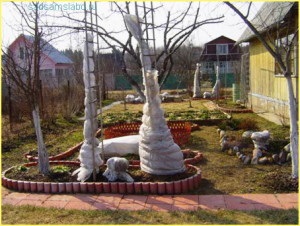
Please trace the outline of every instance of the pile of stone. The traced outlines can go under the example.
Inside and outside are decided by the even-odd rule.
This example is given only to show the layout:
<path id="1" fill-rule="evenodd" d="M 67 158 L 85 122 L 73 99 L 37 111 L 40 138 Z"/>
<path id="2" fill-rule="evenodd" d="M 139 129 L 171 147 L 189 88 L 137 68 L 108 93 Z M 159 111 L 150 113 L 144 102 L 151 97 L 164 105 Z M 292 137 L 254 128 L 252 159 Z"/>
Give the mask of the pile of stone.
<path id="1" fill-rule="evenodd" d="M 268 146 L 270 138 L 270 133 L 266 130 L 260 132 L 246 131 L 242 134 L 243 139 L 251 139 L 253 143 L 254 147 L 252 152 L 252 156 L 244 154 L 242 150 L 244 147 L 242 141 L 237 141 L 231 137 L 228 136 L 224 130 L 218 129 L 218 133 L 220 137 L 220 141 L 221 151 L 228 151 L 229 154 L 234 154 L 245 164 L 264 164 L 271 163 L 282 164 L 291 161 L 290 143 L 288 144 L 281 150 L 279 154 L 272 154 L 268 153 Z"/>

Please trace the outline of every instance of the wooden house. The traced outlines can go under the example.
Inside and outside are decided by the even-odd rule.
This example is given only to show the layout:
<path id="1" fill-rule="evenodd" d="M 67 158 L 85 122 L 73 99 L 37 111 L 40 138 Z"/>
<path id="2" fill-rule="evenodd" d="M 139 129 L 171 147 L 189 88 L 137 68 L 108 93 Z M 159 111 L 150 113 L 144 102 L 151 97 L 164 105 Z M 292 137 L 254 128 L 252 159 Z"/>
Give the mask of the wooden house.
<path id="1" fill-rule="evenodd" d="M 46 41 L 42 39 L 40 44 L 41 48 L 40 71 L 40 78 L 42 82 L 43 86 L 50 87 L 58 87 L 73 79 L 73 75 L 72 71 L 73 67 L 73 62 L 67 57 L 59 51 Z M 34 37 L 32 36 L 21 34 L 8 48 L 8 54 L 10 54 L 10 58 L 21 68 L 26 68 L 29 64 L 33 64 L 32 60 Z"/>
<path id="2" fill-rule="evenodd" d="M 288 124 L 289 112 L 288 93 L 287 82 L 274 58 L 252 32 L 248 27 L 243 33 L 237 42 L 238 43 L 249 42 L 249 59 L 250 63 L 249 67 L 250 81 L 250 90 L 248 93 L 248 102 L 250 107 L 257 112 L 263 112 L 274 113 L 280 117 L 278 118 Z M 265 2 L 254 18 L 251 22 L 271 45 L 272 45 L 275 50 L 280 51 L 280 49 L 286 47 L 285 43 L 290 41 L 290 37 L 298 31 L 298 2 Z M 292 45 L 293 50 L 292 51 L 289 63 L 292 70 L 292 80 L 296 97 L 298 97 L 298 60 L 298 36 L 296 40 Z"/>
<path id="3" fill-rule="evenodd" d="M 241 50 L 239 46 L 235 46 L 235 41 L 225 36 L 221 36 L 205 44 L 203 51 L 200 57 L 201 69 L 202 78 L 211 80 L 214 85 L 215 77 L 215 68 L 218 64 L 220 76 L 222 87 L 231 87 L 232 83 L 239 82 L 238 76 L 240 72 L 240 64 Z"/>

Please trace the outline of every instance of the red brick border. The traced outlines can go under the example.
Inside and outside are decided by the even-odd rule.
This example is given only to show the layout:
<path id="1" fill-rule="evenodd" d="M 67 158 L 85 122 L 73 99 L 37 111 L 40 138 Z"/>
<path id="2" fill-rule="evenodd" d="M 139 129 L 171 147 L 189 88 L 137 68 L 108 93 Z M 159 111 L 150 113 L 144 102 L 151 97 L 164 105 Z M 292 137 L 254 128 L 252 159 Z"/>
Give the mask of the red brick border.
<path id="1" fill-rule="evenodd" d="M 169 182 L 134 182 L 130 183 L 126 182 L 62 182 L 58 183 L 54 182 L 44 182 L 24 181 L 20 181 L 12 179 L 6 177 L 5 174 L 14 167 L 9 168 L 2 173 L 2 185 L 8 189 L 15 190 L 20 192 L 41 193 L 108 193 L 131 194 L 161 194 L 159 195 L 168 194 L 178 194 L 185 193 L 194 189 L 198 187 L 202 177 L 201 170 L 197 167 L 189 164 L 185 166 L 188 168 L 193 168 L 196 170 L 196 174 L 188 178 L 181 180 Z M 59 164 L 74 165 L 79 166 L 81 162 L 73 161 L 50 161 L 50 164 Z M 23 164 L 28 167 L 37 165 L 37 162 L 30 162 L 32 163 Z M 133 165 L 129 166 L 135 168 L 140 167 L 137 165 Z"/>

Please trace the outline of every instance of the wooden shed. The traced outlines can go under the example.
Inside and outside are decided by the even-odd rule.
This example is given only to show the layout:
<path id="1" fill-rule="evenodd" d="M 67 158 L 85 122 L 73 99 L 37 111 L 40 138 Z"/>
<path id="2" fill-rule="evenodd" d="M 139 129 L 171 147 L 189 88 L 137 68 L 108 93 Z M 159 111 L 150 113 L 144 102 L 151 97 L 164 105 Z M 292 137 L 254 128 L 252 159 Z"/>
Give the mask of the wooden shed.
<path id="1" fill-rule="evenodd" d="M 248 94 L 248 105 L 256 112 L 264 112 L 275 113 L 283 122 L 288 123 L 289 121 L 289 114 L 288 91 L 286 79 L 280 70 L 274 58 L 252 32 L 248 27 L 236 43 L 249 42 L 250 68 L 249 66 L 250 82 L 250 90 Z M 289 41 L 289 37 L 295 34 L 298 29 L 298 2 L 265 2 L 251 22 L 258 30 L 278 52 L 279 50 L 284 47 L 282 44 Z M 292 46 L 293 50 L 289 61 L 292 71 L 292 80 L 298 103 L 298 36 L 297 39 Z"/>

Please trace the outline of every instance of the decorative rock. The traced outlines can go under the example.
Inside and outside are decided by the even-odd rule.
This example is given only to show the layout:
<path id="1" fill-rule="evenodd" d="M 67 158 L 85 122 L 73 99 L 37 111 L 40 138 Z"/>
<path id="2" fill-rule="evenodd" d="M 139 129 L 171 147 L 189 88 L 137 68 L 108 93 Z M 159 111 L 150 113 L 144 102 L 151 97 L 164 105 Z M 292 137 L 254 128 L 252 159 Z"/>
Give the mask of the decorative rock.
<path id="1" fill-rule="evenodd" d="M 290 152 L 290 143 L 288 144 L 283 148 L 286 152 Z"/>
<path id="2" fill-rule="evenodd" d="M 288 153 L 287 155 L 286 162 L 290 162 L 291 160 L 291 153 Z"/>
<path id="3" fill-rule="evenodd" d="M 269 163 L 274 163 L 274 159 L 271 157 L 267 157 Z"/>
<path id="4" fill-rule="evenodd" d="M 258 164 L 258 160 L 259 158 L 258 157 L 254 157 L 253 159 L 252 157 L 251 164 L 257 165 L 255 164 Z"/>
<path id="5" fill-rule="evenodd" d="M 244 162 L 247 156 L 245 155 L 244 154 L 241 158 L 242 161 Z"/>
<path id="6" fill-rule="evenodd" d="M 267 150 L 268 141 L 270 137 L 270 135 L 269 131 L 265 130 L 261 132 L 256 132 L 252 133 L 251 138 L 254 144 L 255 149 Z"/>
<path id="7" fill-rule="evenodd" d="M 234 153 L 232 149 L 229 149 L 228 152 L 229 155 L 233 155 Z"/>
<path id="8" fill-rule="evenodd" d="M 234 146 L 232 149 L 233 152 L 236 153 L 239 151 L 239 147 L 238 146 Z"/>
<path id="9" fill-rule="evenodd" d="M 243 138 L 251 138 L 251 136 L 253 133 L 253 131 L 245 131 L 242 135 Z"/>
<path id="10" fill-rule="evenodd" d="M 266 164 L 268 162 L 268 158 L 266 157 L 261 157 L 263 158 L 259 158 L 258 161 L 259 164 Z"/>
<path id="11" fill-rule="evenodd" d="M 112 157 L 107 160 L 107 168 L 103 174 L 109 181 L 115 181 L 119 179 L 123 181 L 129 182 L 133 182 L 134 181 L 133 178 L 125 171 L 128 169 L 129 163 L 127 159 L 118 157 Z"/>
<path id="12" fill-rule="evenodd" d="M 224 130 L 218 129 L 217 130 L 217 131 L 220 137 L 220 139 L 224 137 L 226 133 L 225 132 Z"/>
<path id="13" fill-rule="evenodd" d="M 278 154 L 274 154 L 273 153 L 272 158 L 274 162 L 278 162 L 279 160 L 279 155 Z"/>
<path id="14" fill-rule="evenodd" d="M 228 141 L 228 135 L 227 137 L 226 135 L 222 137 L 220 143 L 220 144 L 222 148 L 221 147 L 221 151 L 225 151 L 229 149 L 230 149 L 230 145 Z"/>
<path id="15" fill-rule="evenodd" d="M 243 162 L 245 164 L 250 164 L 251 160 L 251 157 L 250 156 L 246 156 Z"/>
<path id="16" fill-rule="evenodd" d="M 279 155 L 279 162 L 281 163 L 285 163 L 287 158 L 287 152 L 283 150 L 282 150 Z"/>
<path id="17" fill-rule="evenodd" d="M 206 99 L 210 99 L 212 95 L 210 92 L 204 92 L 203 94 L 203 98 Z"/>
<path id="18" fill-rule="evenodd" d="M 262 151 L 259 149 L 255 148 L 253 151 L 253 158 L 258 158 L 262 157 Z"/>

